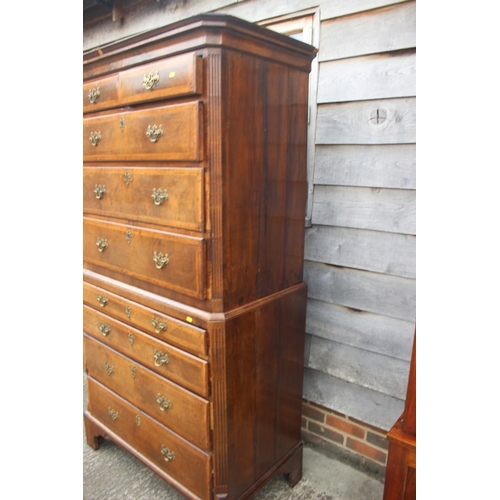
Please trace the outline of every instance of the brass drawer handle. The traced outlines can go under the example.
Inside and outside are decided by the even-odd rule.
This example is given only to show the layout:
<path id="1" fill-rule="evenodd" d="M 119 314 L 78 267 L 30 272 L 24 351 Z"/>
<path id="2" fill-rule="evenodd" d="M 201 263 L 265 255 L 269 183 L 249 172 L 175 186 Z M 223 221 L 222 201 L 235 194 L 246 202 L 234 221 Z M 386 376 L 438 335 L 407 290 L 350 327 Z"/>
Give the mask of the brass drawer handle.
<path id="1" fill-rule="evenodd" d="M 146 133 L 146 135 L 150 140 L 151 142 L 156 143 L 160 136 L 161 137 L 164 133 L 161 123 L 158 127 L 156 125 L 150 126 L 152 125 L 148 125 Z"/>
<path id="2" fill-rule="evenodd" d="M 158 253 L 154 250 L 153 257 L 153 261 L 155 262 L 156 266 L 157 269 L 161 269 L 166 265 L 169 263 L 169 258 L 168 254 L 163 254 L 162 252 Z"/>
<path id="3" fill-rule="evenodd" d="M 101 141 L 101 133 L 100 131 L 98 132 L 91 132 L 90 135 L 89 139 L 90 141 L 94 147 Z"/>
<path id="4" fill-rule="evenodd" d="M 168 354 L 164 354 L 164 353 L 155 349 L 154 350 L 154 362 L 155 366 L 159 367 L 163 365 L 163 364 L 167 364 L 169 363 L 169 359 Z"/>
<path id="5" fill-rule="evenodd" d="M 103 336 L 108 336 L 111 331 L 111 330 L 110 326 L 103 323 L 100 323 L 100 324 L 99 328 L 102 333 Z"/>
<path id="6" fill-rule="evenodd" d="M 108 245 L 108 240 L 103 238 L 98 237 L 96 242 L 99 252 L 103 252 L 106 249 Z"/>
<path id="7" fill-rule="evenodd" d="M 159 81 L 160 80 L 158 71 L 155 73 L 144 74 L 143 79 L 142 85 L 145 87 L 146 90 L 152 90 Z"/>
<path id="8" fill-rule="evenodd" d="M 108 297 L 104 296 L 100 294 L 97 296 L 97 300 L 100 305 L 100 307 L 105 307 L 109 300 Z"/>
<path id="9" fill-rule="evenodd" d="M 163 204 L 168 198 L 168 193 L 166 189 L 164 190 L 160 189 L 156 190 L 154 187 L 152 193 L 151 197 L 153 200 L 155 205 L 159 206 Z"/>
<path id="10" fill-rule="evenodd" d="M 154 327 L 155 328 L 155 332 L 159 334 L 160 333 L 167 328 L 167 324 L 166 323 L 161 321 L 160 318 L 158 318 L 153 315 L 153 317 L 151 323 Z"/>
<path id="11" fill-rule="evenodd" d="M 95 104 L 97 100 L 100 96 L 100 88 L 98 87 L 94 88 L 91 88 L 89 92 L 88 97 L 90 101 L 90 103 Z"/>
<path id="12" fill-rule="evenodd" d="M 170 400 L 165 400 L 167 399 L 159 394 L 158 393 L 156 401 L 159 405 L 160 410 L 163 411 L 168 410 L 166 409 L 171 409 L 172 405 Z"/>
<path id="13" fill-rule="evenodd" d="M 108 413 L 113 421 L 116 421 L 118 418 L 118 412 L 109 407 L 108 408 Z"/>
<path id="14" fill-rule="evenodd" d="M 106 371 L 110 376 L 114 374 L 114 367 L 110 365 L 106 362 L 104 362 L 104 365 L 103 365 Z"/>
<path id="15" fill-rule="evenodd" d="M 97 184 L 96 186 L 95 184 L 94 193 L 95 195 L 98 200 L 102 199 L 102 198 L 106 192 L 106 188 L 105 185 L 103 185 Z"/>
<path id="16" fill-rule="evenodd" d="M 171 451 L 162 444 L 161 447 L 161 452 L 164 457 L 164 460 L 168 462 L 169 461 L 171 461 L 175 459 L 175 455 L 174 452 Z"/>

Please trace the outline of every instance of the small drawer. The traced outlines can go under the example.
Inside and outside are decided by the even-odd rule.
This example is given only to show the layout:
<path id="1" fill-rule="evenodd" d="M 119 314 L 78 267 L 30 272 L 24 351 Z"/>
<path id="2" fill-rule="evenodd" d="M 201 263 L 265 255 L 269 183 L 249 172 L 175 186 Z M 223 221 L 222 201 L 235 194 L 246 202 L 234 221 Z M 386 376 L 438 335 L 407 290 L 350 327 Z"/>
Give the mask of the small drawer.
<path id="1" fill-rule="evenodd" d="M 84 218 L 83 230 L 84 257 L 85 261 L 180 293 L 200 299 L 205 299 L 205 243 L 204 239 L 142 228 Z"/>
<path id="2" fill-rule="evenodd" d="M 208 363 L 205 361 L 163 342 L 159 341 L 155 338 L 84 305 L 83 324 L 84 332 L 157 373 L 204 397 L 208 397 Z"/>
<path id="3" fill-rule="evenodd" d="M 130 104 L 144 101 L 191 95 L 201 94 L 203 90 L 202 83 L 202 59 L 193 53 L 188 53 L 162 60 L 125 71 L 120 74 L 119 87 L 120 98 L 123 103 Z"/>
<path id="4" fill-rule="evenodd" d="M 211 456 L 203 452 L 148 416 L 137 407 L 131 404 L 90 377 L 87 377 L 89 406 L 89 413 L 111 431 L 129 444 L 142 455 L 159 467 L 175 480 L 193 492 L 194 496 L 208 500 L 210 496 L 211 474 Z"/>
<path id="5" fill-rule="evenodd" d="M 131 220 L 197 231 L 204 231 L 204 176 L 202 168 L 157 168 L 85 167 L 84 172 L 83 205 L 85 214 L 109 216 Z"/>
<path id="6" fill-rule="evenodd" d="M 202 329 L 163 314 L 91 284 L 84 282 L 83 297 L 83 303 L 95 309 L 102 310 L 106 315 L 111 316 L 139 329 L 159 339 L 198 356 L 207 356 L 208 351 L 206 331 Z"/>
<path id="7" fill-rule="evenodd" d="M 209 402 L 149 370 L 133 360 L 122 355 L 84 334 L 84 360 L 86 369 L 89 375 L 136 406 L 142 409 L 147 414 L 205 451 L 210 451 L 209 426 Z"/>
<path id="8" fill-rule="evenodd" d="M 83 112 L 86 113 L 100 110 L 119 105 L 118 84 L 118 75 L 104 78 L 87 83 L 83 85 Z"/>
<path id="9" fill-rule="evenodd" d="M 188 102 L 188 103 L 109 114 L 102 116 L 84 118 L 83 129 L 83 151 L 84 161 L 113 161 L 170 160 L 199 161 L 203 159 L 203 144 L 201 126 L 202 115 L 200 102 Z"/>

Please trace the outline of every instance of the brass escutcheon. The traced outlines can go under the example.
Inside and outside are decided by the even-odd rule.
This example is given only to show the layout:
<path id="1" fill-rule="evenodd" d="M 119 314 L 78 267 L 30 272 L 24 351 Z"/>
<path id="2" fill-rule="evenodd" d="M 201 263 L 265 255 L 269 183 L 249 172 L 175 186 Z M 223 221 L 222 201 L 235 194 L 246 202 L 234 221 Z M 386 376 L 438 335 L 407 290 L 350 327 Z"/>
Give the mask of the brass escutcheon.
<path id="1" fill-rule="evenodd" d="M 108 408 L 108 413 L 113 421 L 116 421 L 118 418 L 118 412 L 109 407 Z"/>
<path id="2" fill-rule="evenodd" d="M 108 336 L 111 331 L 111 330 L 110 326 L 103 323 L 100 323 L 100 324 L 99 328 L 103 335 L 104 336 Z"/>
<path id="3" fill-rule="evenodd" d="M 124 181 L 127 186 L 129 186 L 131 181 L 131 175 L 129 171 L 126 171 L 125 175 L 124 173 Z"/>
<path id="4" fill-rule="evenodd" d="M 102 198 L 106 192 L 106 188 L 105 185 L 96 184 L 94 189 L 94 193 L 97 199 L 102 199 Z"/>
<path id="5" fill-rule="evenodd" d="M 164 410 L 169 409 L 173 406 L 172 405 L 170 400 L 167 401 L 165 397 L 158 394 L 157 397 L 156 401 L 159 405 L 161 411 L 166 411 Z"/>
<path id="6" fill-rule="evenodd" d="M 164 457 L 164 460 L 168 462 L 169 461 L 171 461 L 175 459 L 175 455 L 174 452 L 171 451 L 162 444 L 161 447 L 161 452 Z"/>
<path id="7" fill-rule="evenodd" d="M 96 242 L 99 252 L 103 252 L 106 249 L 108 245 L 108 240 L 103 238 L 98 237 Z"/>
<path id="8" fill-rule="evenodd" d="M 104 362 L 104 365 L 103 365 L 106 371 L 110 376 L 114 374 L 114 367 L 110 365 L 106 362 Z"/>
<path id="9" fill-rule="evenodd" d="M 97 300 L 101 307 L 104 307 L 108 302 L 108 297 L 104 296 L 100 294 L 97 296 Z"/>
<path id="10" fill-rule="evenodd" d="M 133 366 L 131 368 L 132 377 L 135 378 L 136 376 L 136 368 L 137 367 Z"/>
<path id="11" fill-rule="evenodd" d="M 155 366 L 159 367 L 164 364 L 168 364 L 169 363 L 169 359 L 168 354 L 164 354 L 164 353 L 155 349 L 154 350 L 154 362 Z"/>
<path id="12" fill-rule="evenodd" d="M 132 317 L 131 316 L 131 307 L 127 305 L 125 308 L 125 312 L 128 318 Z"/>
<path id="13" fill-rule="evenodd" d="M 90 103 L 95 104 L 100 95 L 100 89 L 101 88 L 98 87 L 90 89 L 88 96 Z"/>
<path id="14" fill-rule="evenodd" d="M 128 229 L 126 233 L 126 239 L 128 244 L 130 245 L 132 238 L 132 233 L 130 229 Z"/>
<path id="15" fill-rule="evenodd" d="M 143 80 L 142 85 L 148 90 L 152 90 L 154 87 L 159 81 L 160 80 L 158 70 L 154 73 L 152 72 L 143 76 Z"/>
<path id="16" fill-rule="evenodd" d="M 160 126 L 152 125 L 154 126 L 148 125 L 146 133 L 146 135 L 150 140 L 151 142 L 156 143 L 160 136 L 161 137 L 164 133 L 164 132 L 162 128 L 162 124 L 158 125 Z"/>
<path id="17" fill-rule="evenodd" d="M 136 424 L 138 426 L 140 426 L 141 420 L 141 418 L 138 414 L 135 418 Z"/>
<path id="18" fill-rule="evenodd" d="M 168 198 L 168 194 L 167 190 L 162 190 L 160 187 L 157 191 L 154 187 L 152 193 L 151 197 L 153 200 L 155 205 L 159 206 L 163 204 Z"/>
<path id="19" fill-rule="evenodd" d="M 102 137 L 101 138 L 101 133 L 100 131 L 98 132 L 91 132 L 90 135 L 89 139 L 93 146 L 95 147 L 100 141 Z"/>
<path id="20" fill-rule="evenodd" d="M 134 344 L 134 337 L 133 333 L 130 332 L 128 335 L 129 342 L 131 346 Z"/>
<path id="21" fill-rule="evenodd" d="M 158 253 L 155 250 L 153 256 L 153 261 L 155 262 L 156 266 L 157 269 L 161 269 L 166 265 L 169 263 L 169 258 L 168 254 L 163 254 L 162 252 Z"/>
<path id="22" fill-rule="evenodd" d="M 160 319 L 153 315 L 153 317 L 151 323 L 154 327 L 156 333 L 160 333 L 167 328 L 167 324 L 166 323 L 161 321 Z"/>
<path id="23" fill-rule="evenodd" d="M 120 119 L 119 126 L 122 132 L 123 132 L 125 125 L 125 121 L 124 117 L 121 117 Z"/>

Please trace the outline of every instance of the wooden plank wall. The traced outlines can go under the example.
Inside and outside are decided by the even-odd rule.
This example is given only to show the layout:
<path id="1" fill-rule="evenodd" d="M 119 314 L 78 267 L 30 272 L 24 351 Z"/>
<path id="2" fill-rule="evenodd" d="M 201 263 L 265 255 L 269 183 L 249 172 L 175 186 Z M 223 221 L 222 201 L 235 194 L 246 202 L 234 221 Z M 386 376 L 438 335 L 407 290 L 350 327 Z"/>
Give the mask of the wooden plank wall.
<path id="1" fill-rule="evenodd" d="M 306 230 L 305 278 L 309 285 L 309 300 L 307 318 L 308 354 L 304 397 L 386 430 L 390 428 L 403 410 L 411 353 L 416 302 L 415 258 L 416 254 L 416 163 L 415 70 L 416 66 L 415 1 L 375 5 L 369 0 L 354 2 L 359 10 L 352 12 L 332 9 L 335 2 L 328 2 L 331 8 L 322 10 L 319 54 L 318 105 L 312 227 Z"/>
<path id="2" fill-rule="evenodd" d="M 415 188 L 416 138 L 416 3 L 412 0 L 174 0 L 167 5 L 148 2 L 122 25 L 108 21 L 90 27 L 84 31 L 84 47 L 88 48 L 129 34 L 156 27 L 203 12 L 212 11 L 231 14 L 254 23 L 308 9 L 317 9 L 320 21 L 315 144 L 313 172 L 312 226 L 306 230 L 305 253 L 305 278 L 309 286 L 304 397 L 317 403 L 385 430 L 390 428 L 403 410 L 412 345 L 416 302 L 415 284 L 416 226 Z"/>

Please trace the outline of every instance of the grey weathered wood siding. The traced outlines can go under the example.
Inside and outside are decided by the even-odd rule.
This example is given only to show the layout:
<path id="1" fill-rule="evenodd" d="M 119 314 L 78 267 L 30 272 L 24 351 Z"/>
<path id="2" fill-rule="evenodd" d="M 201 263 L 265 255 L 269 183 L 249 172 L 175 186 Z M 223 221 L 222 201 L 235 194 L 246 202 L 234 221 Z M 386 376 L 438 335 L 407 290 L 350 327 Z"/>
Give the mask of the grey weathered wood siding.
<path id="1" fill-rule="evenodd" d="M 306 230 L 305 253 L 305 278 L 309 285 L 305 390 L 306 398 L 384 429 L 389 429 L 403 410 L 415 320 L 416 199 L 415 153 L 416 131 L 416 84 L 415 1 L 379 4 L 356 2 L 357 11 L 342 11 L 322 20 L 319 52 L 318 103 L 315 154 L 312 226 Z"/>
<path id="2" fill-rule="evenodd" d="M 167 4 L 146 2 L 122 23 L 101 22 L 84 29 L 84 48 L 89 48 L 141 31 L 158 27 L 202 12 L 215 11 L 257 22 L 306 10 L 315 10 L 320 21 L 317 81 L 317 95 L 313 106 L 316 128 L 309 156 L 314 159 L 310 182 L 311 227 L 306 229 L 305 250 L 305 278 L 309 285 L 304 393 L 305 398 L 383 429 L 389 429 L 403 410 L 415 319 L 416 199 L 415 150 L 416 134 L 416 3 L 410 0 L 172 0 Z"/>

